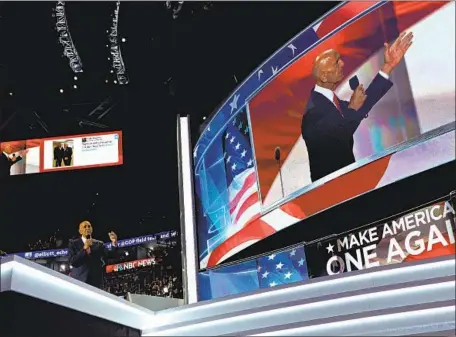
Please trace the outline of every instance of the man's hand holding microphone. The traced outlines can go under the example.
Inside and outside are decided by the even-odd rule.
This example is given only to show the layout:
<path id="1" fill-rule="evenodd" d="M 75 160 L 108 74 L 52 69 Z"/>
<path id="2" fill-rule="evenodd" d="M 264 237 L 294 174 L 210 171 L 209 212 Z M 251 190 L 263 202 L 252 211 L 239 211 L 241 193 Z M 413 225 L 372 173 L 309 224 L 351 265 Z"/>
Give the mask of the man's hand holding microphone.
<path id="1" fill-rule="evenodd" d="M 93 241 L 90 234 L 86 235 L 86 238 L 83 249 L 89 254 L 90 254 L 91 246 L 93 245 Z"/>
<path id="2" fill-rule="evenodd" d="M 86 238 L 83 249 L 86 250 L 87 253 L 90 254 L 90 250 L 92 245 L 93 245 L 93 240 L 90 234 L 88 234 L 84 237 Z M 112 231 L 108 233 L 109 238 L 113 246 L 116 247 L 117 245 L 117 235 Z"/>
<path id="3" fill-rule="evenodd" d="M 354 110 L 357 111 L 362 107 L 367 97 L 363 86 L 362 84 L 357 86 L 352 95 L 348 106 L 349 108 Z"/>

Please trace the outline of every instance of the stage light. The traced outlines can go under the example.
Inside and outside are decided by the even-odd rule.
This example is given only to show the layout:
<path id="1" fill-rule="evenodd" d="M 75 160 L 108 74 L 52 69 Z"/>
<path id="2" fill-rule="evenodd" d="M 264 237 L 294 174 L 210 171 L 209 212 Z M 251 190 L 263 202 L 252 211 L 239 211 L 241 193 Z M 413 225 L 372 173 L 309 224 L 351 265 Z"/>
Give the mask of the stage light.
<path id="1" fill-rule="evenodd" d="M 63 93 L 65 91 L 62 89 L 60 89 L 60 93 Z"/>
<path id="2" fill-rule="evenodd" d="M 166 287 L 164 287 L 163 290 L 164 293 L 168 293 L 168 288 Z"/>
<path id="3" fill-rule="evenodd" d="M 203 120 L 206 120 L 206 116 L 205 117 L 204 115 Z"/>
<path id="4" fill-rule="evenodd" d="M 73 88 L 76 89 L 77 89 L 77 85 L 74 85 Z"/>
<path id="5" fill-rule="evenodd" d="M 77 76 L 74 76 L 74 80 L 78 80 Z"/>
<path id="6" fill-rule="evenodd" d="M 67 270 L 66 269 L 66 265 L 65 264 L 61 264 L 60 266 L 60 270 L 63 271 Z"/>
<path id="7" fill-rule="evenodd" d="M 116 80 L 112 81 L 115 83 L 113 84 L 117 84 L 117 81 Z"/>
<path id="8" fill-rule="evenodd" d="M 11 96 L 13 96 L 13 93 L 11 92 L 8 94 Z"/>
<path id="9" fill-rule="evenodd" d="M 127 252 L 125 252 L 125 256 L 129 256 L 129 253 Z"/>
<path id="10" fill-rule="evenodd" d="M 106 80 L 104 81 L 107 83 L 110 81 Z"/>
<path id="11" fill-rule="evenodd" d="M 113 73 L 115 71 L 111 70 L 110 73 Z"/>
<path id="12" fill-rule="evenodd" d="M 126 42 L 126 38 L 122 38 L 121 41 L 125 43 Z"/>

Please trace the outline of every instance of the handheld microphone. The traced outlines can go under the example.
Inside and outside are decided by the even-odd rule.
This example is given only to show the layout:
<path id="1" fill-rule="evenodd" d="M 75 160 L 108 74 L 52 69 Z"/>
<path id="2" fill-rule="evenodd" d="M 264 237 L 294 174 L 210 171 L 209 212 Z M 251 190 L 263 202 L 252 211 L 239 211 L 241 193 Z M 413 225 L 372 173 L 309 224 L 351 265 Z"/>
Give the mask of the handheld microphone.
<path id="1" fill-rule="evenodd" d="M 275 160 L 278 161 L 279 161 L 281 156 L 280 147 L 276 147 L 275 150 Z"/>
<path id="2" fill-rule="evenodd" d="M 355 91 L 356 89 L 359 85 L 360 84 L 359 81 L 358 77 L 356 75 L 352 77 L 349 81 L 349 85 L 351 89 L 351 90 Z"/>
<path id="3" fill-rule="evenodd" d="M 279 146 L 278 145 L 275 149 L 274 154 L 275 160 L 277 161 L 279 168 L 279 174 L 281 186 L 282 196 L 283 199 L 284 197 L 284 188 L 282 175 L 281 168 L 281 160 L 280 162 L 281 154 L 281 150 Z"/>
<path id="4" fill-rule="evenodd" d="M 349 81 L 349 85 L 351 89 L 351 90 L 355 91 L 358 86 L 360 85 L 358 77 L 356 75 L 352 77 Z M 366 118 L 368 117 L 368 114 L 367 114 L 363 117 Z"/>

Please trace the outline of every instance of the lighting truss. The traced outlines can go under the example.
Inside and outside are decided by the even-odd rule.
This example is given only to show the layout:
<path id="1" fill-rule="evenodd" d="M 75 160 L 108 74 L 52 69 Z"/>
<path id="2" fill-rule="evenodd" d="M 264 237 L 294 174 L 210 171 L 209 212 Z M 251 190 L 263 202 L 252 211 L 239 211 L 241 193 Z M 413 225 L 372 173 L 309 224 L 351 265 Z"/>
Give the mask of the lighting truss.
<path id="1" fill-rule="evenodd" d="M 118 28 L 120 5 L 120 0 L 116 4 L 116 8 L 114 12 L 111 28 L 109 35 L 110 47 L 110 51 L 112 58 L 112 67 L 114 68 L 117 78 L 119 85 L 128 84 L 129 80 L 126 71 L 125 65 L 122 58 L 119 42 Z"/>
<path id="2" fill-rule="evenodd" d="M 173 19 L 177 19 L 182 8 L 184 3 L 184 1 L 166 1 L 165 3 L 165 7 L 172 12 L 172 15 Z M 204 2 L 198 2 L 198 4 L 201 4 L 196 8 L 201 8 L 206 11 L 210 9 L 212 6 L 212 2 L 210 1 L 206 1 Z M 191 8 L 191 12 L 194 13 L 195 8 L 194 6 L 192 10 Z"/>
<path id="3" fill-rule="evenodd" d="M 184 1 L 179 1 L 175 2 L 171 1 L 166 1 L 165 5 L 167 8 L 172 10 L 172 15 L 174 20 L 175 19 L 177 18 L 179 13 L 182 8 Z"/>
<path id="4" fill-rule="evenodd" d="M 117 104 L 115 101 L 113 101 L 111 97 L 109 97 L 104 100 L 94 109 L 88 114 L 88 117 L 95 118 L 98 120 L 100 120 L 108 114 Z"/>
<path id="5" fill-rule="evenodd" d="M 91 127 L 100 128 L 104 129 L 109 127 L 108 126 L 100 122 L 107 114 L 111 112 L 113 108 L 117 105 L 117 102 L 112 99 L 110 96 L 105 99 L 96 105 L 97 106 L 84 117 L 86 118 L 76 118 L 80 127 Z"/>
<path id="6" fill-rule="evenodd" d="M 79 73 L 83 72 L 82 63 L 71 37 L 66 17 L 65 10 L 65 3 L 60 1 L 61 2 L 57 2 L 55 9 L 56 23 L 56 29 L 59 35 L 59 41 L 64 49 L 62 54 L 68 58 L 70 66 L 74 73 Z"/>
<path id="7" fill-rule="evenodd" d="M 48 126 L 44 120 L 42 118 L 36 111 L 32 111 L 33 116 L 36 118 L 36 121 L 47 134 L 49 134 L 49 130 Z"/>

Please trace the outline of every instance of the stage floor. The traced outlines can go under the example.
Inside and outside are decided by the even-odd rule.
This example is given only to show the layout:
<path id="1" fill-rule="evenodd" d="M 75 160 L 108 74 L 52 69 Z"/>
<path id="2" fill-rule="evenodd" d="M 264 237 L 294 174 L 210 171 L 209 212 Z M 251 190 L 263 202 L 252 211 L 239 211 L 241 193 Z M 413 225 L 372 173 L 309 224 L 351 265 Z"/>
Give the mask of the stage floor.
<path id="1" fill-rule="evenodd" d="M 119 326 L 116 336 L 122 331 L 132 336 L 138 331 L 142 336 L 249 335 L 301 336 L 306 335 L 405 335 L 430 334 L 449 335 L 454 332 L 456 306 L 455 258 L 451 257 L 442 258 L 403 265 L 393 265 L 316 279 L 301 283 L 209 301 L 158 311 L 151 311 L 122 299 L 81 283 L 66 276 L 19 257 L 9 257 L 1 261 L 1 296 L 16 293 L 75 311 Z M 15 326 L 20 333 L 21 326 Z"/>

